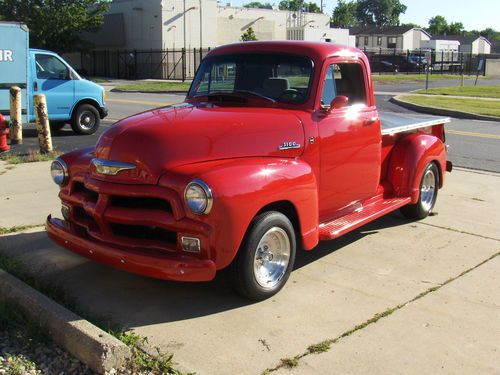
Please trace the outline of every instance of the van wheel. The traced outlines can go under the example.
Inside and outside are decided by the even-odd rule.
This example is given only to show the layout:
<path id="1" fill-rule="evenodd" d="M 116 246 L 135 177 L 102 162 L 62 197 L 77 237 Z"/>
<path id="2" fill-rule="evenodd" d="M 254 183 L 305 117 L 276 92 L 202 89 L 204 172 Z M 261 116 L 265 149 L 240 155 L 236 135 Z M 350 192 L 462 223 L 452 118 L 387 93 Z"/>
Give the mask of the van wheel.
<path id="1" fill-rule="evenodd" d="M 296 248 L 295 232 L 292 224 L 286 216 L 276 211 L 269 211 L 255 217 L 246 236 L 230 269 L 230 276 L 232 280 L 232 285 L 237 292 L 246 298 L 257 301 L 266 299 L 276 294 L 285 284 L 292 270 L 295 258 Z"/>
<path id="2" fill-rule="evenodd" d="M 435 163 L 429 163 L 424 171 L 420 184 L 419 201 L 415 204 L 403 206 L 400 210 L 404 216 L 414 219 L 422 219 L 428 216 L 432 211 L 437 199 L 439 184 L 439 171 Z"/>
<path id="3" fill-rule="evenodd" d="M 83 104 L 78 106 L 74 112 L 72 117 L 71 126 L 74 132 L 78 134 L 84 135 L 88 135 L 92 134 L 96 132 L 100 124 L 100 117 L 98 112 L 96 108 L 89 104 Z"/>

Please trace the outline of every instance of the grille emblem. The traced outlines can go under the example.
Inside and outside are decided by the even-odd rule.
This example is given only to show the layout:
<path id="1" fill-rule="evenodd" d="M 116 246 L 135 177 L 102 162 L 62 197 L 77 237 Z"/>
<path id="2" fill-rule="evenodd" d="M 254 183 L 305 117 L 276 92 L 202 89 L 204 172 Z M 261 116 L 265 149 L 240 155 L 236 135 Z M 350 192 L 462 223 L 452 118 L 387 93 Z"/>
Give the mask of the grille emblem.
<path id="1" fill-rule="evenodd" d="M 124 170 L 131 170 L 137 167 L 133 164 L 121 162 L 106 160 L 95 158 L 91 160 L 98 174 L 114 176 L 120 172 Z"/>

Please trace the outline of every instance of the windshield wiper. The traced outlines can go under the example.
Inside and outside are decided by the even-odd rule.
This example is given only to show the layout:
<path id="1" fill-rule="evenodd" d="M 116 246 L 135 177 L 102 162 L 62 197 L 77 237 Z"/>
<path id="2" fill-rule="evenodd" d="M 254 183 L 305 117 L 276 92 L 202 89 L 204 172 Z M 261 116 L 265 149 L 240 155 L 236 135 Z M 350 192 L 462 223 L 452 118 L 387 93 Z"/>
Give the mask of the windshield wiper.
<path id="1" fill-rule="evenodd" d="M 263 99 L 270 101 L 273 103 L 277 103 L 277 101 L 276 100 L 272 98 L 261 94 L 253 91 L 247 90 L 235 90 L 234 93 L 240 93 L 252 95 L 257 97 Z"/>
<path id="2" fill-rule="evenodd" d="M 275 99 L 271 98 L 253 91 L 245 90 L 237 90 L 233 91 L 217 91 L 211 92 L 207 94 L 199 94 L 194 96 L 194 98 L 201 97 L 208 97 L 224 95 L 227 96 L 241 96 L 241 94 L 246 94 L 251 95 L 271 102 L 274 104 L 278 102 Z"/>

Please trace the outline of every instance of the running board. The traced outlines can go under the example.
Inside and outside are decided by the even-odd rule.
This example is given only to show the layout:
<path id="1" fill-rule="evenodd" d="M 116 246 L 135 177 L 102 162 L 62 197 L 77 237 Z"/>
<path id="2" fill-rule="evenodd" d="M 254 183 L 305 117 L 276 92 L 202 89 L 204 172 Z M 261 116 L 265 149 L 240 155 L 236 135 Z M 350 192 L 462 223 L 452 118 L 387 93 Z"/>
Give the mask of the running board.
<path id="1" fill-rule="evenodd" d="M 381 198 L 370 203 L 351 213 L 331 221 L 324 222 L 319 225 L 319 240 L 331 240 L 362 226 L 375 219 L 385 215 L 407 204 L 412 200 L 408 197 L 404 198 L 393 198 L 387 199 Z"/>

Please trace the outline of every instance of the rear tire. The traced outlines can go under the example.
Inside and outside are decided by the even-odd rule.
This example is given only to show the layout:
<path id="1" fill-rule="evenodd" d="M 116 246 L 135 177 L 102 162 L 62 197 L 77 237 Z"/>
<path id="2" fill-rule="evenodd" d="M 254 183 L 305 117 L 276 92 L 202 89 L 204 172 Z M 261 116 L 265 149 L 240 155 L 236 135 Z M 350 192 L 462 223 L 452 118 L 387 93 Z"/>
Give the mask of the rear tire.
<path id="1" fill-rule="evenodd" d="M 74 132 L 81 135 L 87 135 L 94 134 L 97 130 L 100 124 L 100 116 L 98 111 L 93 105 L 87 104 L 80 104 L 76 109 L 73 114 L 71 122 L 71 126 Z"/>
<path id="2" fill-rule="evenodd" d="M 255 217 L 234 261 L 230 266 L 229 273 L 233 288 L 242 296 L 252 300 L 259 301 L 266 299 L 276 294 L 285 284 L 293 268 L 296 251 L 296 245 L 295 232 L 292 224 L 286 216 L 279 212 L 269 211 Z"/>
<path id="3" fill-rule="evenodd" d="M 422 219 L 428 216 L 432 211 L 436 202 L 439 188 L 439 170 L 437 166 L 433 161 L 427 165 L 421 178 L 420 187 L 419 198 L 417 203 L 404 206 L 400 210 L 403 215 L 409 218 L 416 219 Z"/>

